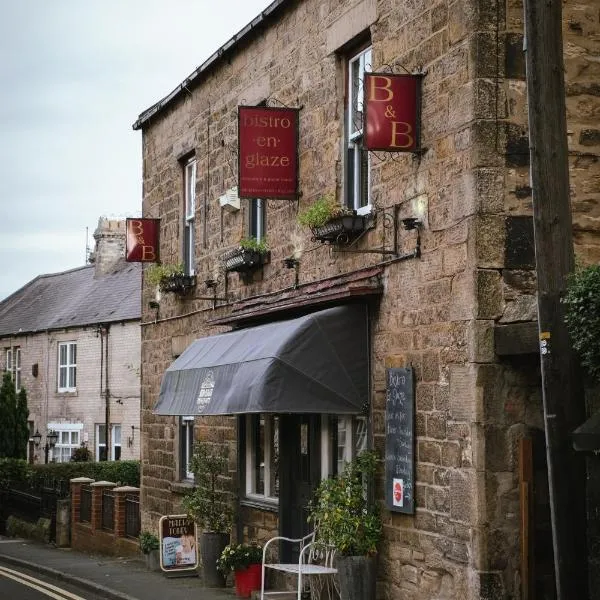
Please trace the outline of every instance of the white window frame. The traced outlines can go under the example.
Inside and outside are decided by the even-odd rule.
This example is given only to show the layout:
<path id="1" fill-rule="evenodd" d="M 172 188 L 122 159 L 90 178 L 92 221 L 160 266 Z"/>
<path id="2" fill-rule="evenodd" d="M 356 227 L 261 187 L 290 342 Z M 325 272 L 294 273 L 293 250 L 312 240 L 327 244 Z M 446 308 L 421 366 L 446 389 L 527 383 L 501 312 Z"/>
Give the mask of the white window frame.
<path id="1" fill-rule="evenodd" d="M 272 472 L 275 467 L 275 453 L 279 446 L 279 427 L 275 427 L 277 416 L 268 414 L 247 414 L 246 419 L 245 435 L 246 441 L 245 462 L 246 498 L 264 501 L 277 504 L 279 500 L 275 489 L 271 489 Z M 257 492 L 255 477 L 257 462 L 254 443 L 256 433 L 254 426 L 256 419 L 264 421 L 264 458 L 262 462 L 264 493 Z"/>
<path id="2" fill-rule="evenodd" d="M 197 164 L 195 157 L 191 157 L 184 163 L 184 262 L 183 260 L 186 275 L 194 275 L 195 271 L 195 257 L 194 253 L 195 247 L 195 222 L 196 200 L 196 186 Z"/>
<path id="3" fill-rule="evenodd" d="M 347 207 L 354 210 L 359 214 L 367 214 L 371 212 L 371 162 L 369 153 L 363 149 L 364 117 L 364 73 L 372 70 L 372 50 L 370 46 L 351 56 L 347 61 L 347 75 L 346 140 L 347 147 L 344 179 L 346 203 Z M 367 195 L 365 204 L 362 204 L 365 174 Z M 363 173 L 363 152 L 366 156 L 366 173 Z M 353 180 L 350 181 L 349 173 L 352 166 Z M 348 157 L 352 150 L 352 160 Z M 357 65 L 358 75 L 354 72 Z"/>
<path id="4" fill-rule="evenodd" d="M 182 416 L 180 419 L 180 427 L 179 454 L 181 458 L 181 467 L 180 469 L 181 477 L 188 480 L 194 480 L 194 474 L 191 470 L 191 460 L 193 455 L 194 437 L 194 416 Z"/>
<path id="5" fill-rule="evenodd" d="M 58 434 L 58 438 L 54 448 L 49 449 L 49 462 L 69 462 L 72 455 L 75 450 L 80 447 L 83 440 L 83 423 L 74 423 L 50 422 L 47 426 L 48 431 L 55 430 Z M 63 460 L 63 454 L 62 449 L 71 449 L 68 460 Z M 68 433 L 70 441 L 66 444 L 62 443 L 63 433 Z"/>
<path id="6" fill-rule="evenodd" d="M 57 385 L 58 392 L 76 392 L 77 364 L 77 343 L 72 341 L 68 342 L 58 342 L 58 354 Z M 62 363 L 61 353 L 61 349 L 66 347 L 66 362 Z M 61 371 L 65 371 L 65 386 L 61 386 Z"/>
<path id="7" fill-rule="evenodd" d="M 122 429 L 121 428 L 121 424 L 111 424 L 110 429 L 111 450 L 110 455 L 106 457 L 110 461 L 120 460 L 122 455 L 121 436 Z M 105 428 L 105 423 L 97 423 L 95 426 L 95 457 L 96 461 L 100 461 L 100 450 L 106 447 L 106 435 L 104 442 L 100 442 L 101 436 L 100 428 Z M 118 460 L 116 457 L 117 453 L 116 450 L 118 447 L 121 451 Z"/>
<path id="8" fill-rule="evenodd" d="M 21 352 L 20 347 L 14 346 L 6 349 L 6 371 L 11 373 L 15 387 L 15 391 L 19 393 L 21 386 Z"/>

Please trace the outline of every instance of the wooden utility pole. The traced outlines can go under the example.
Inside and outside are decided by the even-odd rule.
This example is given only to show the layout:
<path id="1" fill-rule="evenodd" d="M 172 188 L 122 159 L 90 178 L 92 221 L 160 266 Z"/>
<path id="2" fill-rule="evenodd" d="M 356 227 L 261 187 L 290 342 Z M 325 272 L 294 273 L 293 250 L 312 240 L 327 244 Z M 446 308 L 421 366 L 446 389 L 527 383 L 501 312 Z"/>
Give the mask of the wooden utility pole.
<path id="1" fill-rule="evenodd" d="M 538 294 L 538 315 L 542 385 L 557 596 L 557 600 L 584 600 L 589 598 L 587 568 L 585 487 L 585 459 L 575 452 L 570 441 L 570 433 L 586 419 L 583 391 L 578 373 L 578 365 L 573 353 L 564 321 L 564 313 L 560 299 L 565 290 L 567 275 L 574 269 L 574 260 L 570 201 L 562 36 L 562 0 L 525 0 L 525 15 L 527 84 L 529 112 L 530 149 Z"/>

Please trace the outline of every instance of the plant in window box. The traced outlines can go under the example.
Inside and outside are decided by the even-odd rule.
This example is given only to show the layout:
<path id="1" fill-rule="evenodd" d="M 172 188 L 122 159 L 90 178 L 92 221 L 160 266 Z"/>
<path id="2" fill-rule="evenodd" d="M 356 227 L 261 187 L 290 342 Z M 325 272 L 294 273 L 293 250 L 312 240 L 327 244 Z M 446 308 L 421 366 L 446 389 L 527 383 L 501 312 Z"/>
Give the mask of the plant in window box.
<path id="1" fill-rule="evenodd" d="M 226 575 L 230 572 L 234 572 L 236 590 L 236 594 L 240 597 L 250 597 L 252 592 L 261 588 L 261 567 L 263 548 L 258 544 L 253 542 L 249 544 L 244 543 L 236 544 L 231 544 L 225 547 L 217 563 L 217 567 L 222 573 Z"/>
<path id="2" fill-rule="evenodd" d="M 152 285 L 157 286 L 163 292 L 184 295 L 188 293 L 195 285 L 195 276 L 185 274 L 183 265 L 179 264 L 175 265 L 165 264 L 154 264 L 146 270 L 145 275 L 146 280 Z"/>
<path id="3" fill-rule="evenodd" d="M 309 519 L 318 529 L 320 539 L 326 540 L 336 548 L 336 559 L 341 593 L 341 597 L 350 600 L 370 600 L 375 597 L 375 578 L 377 546 L 382 536 L 382 523 L 379 508 L 375 501 L 371 500 L 368 487 L 372 484 L 376 469 L 378 458 L 374 451 L 364 451 L 345 466 L 344 470 L 334 478 L 326 479 L 320 483 L 309 506 Z"/>
<path id="4" fill-rule="evenodd" d="M 222 259 L 226 271 L 246 272 L 262 266 L 267 262 L 269 254 L 269 249 L 266 239 L 257 240 L 254 236 L 241 239 L 238 247 L 222 255 Z"/>
<path id="5" fill-rule="evenodd" d="M 372 217 L 368 215 L 358 215 L 355 211 L 343 207 L 330 195 L 326 195 L 319 198 L 297 216 L 298 224 L 310 228 L 314 240 L 331 243 L 344 244 L 349 242 L 367 229 L 371 223 Z"/>
<path id="6" fill-rule="evenodd" d="M 145 557 L 147 568 L 152 571 L 160 570 L 159 543 L 158 537 L 154 534 L 148 531 L 142 531 L 139 536 L 140 549 Z"/>
<path id="7" fill-rule="evenodd" d="M 183 498 L 182 504 L 185 511 L 201 527 L 200 544 L 204 578 L 206 584 L 213 587 L 223 587 L 225 583 L 224 575 L 217 569 L 217 562 L 223 550 L 230 540 L 230 532 L 233 519 L 233 513 L 227 492 L 222 487 L 229 474 L 228 469 L 228 452 L 225 447 L 219 446 L 205 442 L 198 442 L 194 447 L 194 451 L 190 464 L 190 469 L 194 473 L 195 483 L 194 489 Z"/>

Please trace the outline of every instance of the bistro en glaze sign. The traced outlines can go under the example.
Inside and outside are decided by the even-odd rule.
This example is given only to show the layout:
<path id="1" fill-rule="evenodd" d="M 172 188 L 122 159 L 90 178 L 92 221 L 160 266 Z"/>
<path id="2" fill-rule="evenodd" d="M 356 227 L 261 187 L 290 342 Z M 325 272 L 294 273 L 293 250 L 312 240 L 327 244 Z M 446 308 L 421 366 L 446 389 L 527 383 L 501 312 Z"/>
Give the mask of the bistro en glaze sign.
<path id="1" fill-rule="evenodd" d="M 296 199 L 298 194 L 298 109 L 291 108 L 257 107 L 239 106 L 238 111 L 238 129 L 239 141 L 238 164 L 239 177 L 238 182 L 238 194 L 240 198 L 265 198 Z"/>
<path id="2" fill-rule="evenodd" d="M 365 73 L 365 80 L 364 84 L 366 101 L 365 130 L 365 147 L 369 150 L 376 150 L 394 152 L 418 152 L 420 148 L 420 99 L 421 75 L 401 75 L 382 73 Z"/>
<path id="3" fill-rule="evenodd" d="M 159 262 L 159 239 L 160 219 L 152 219 L 146 218 L 136 219 L 128 218 L 126 221 L 126 262 Z"/>

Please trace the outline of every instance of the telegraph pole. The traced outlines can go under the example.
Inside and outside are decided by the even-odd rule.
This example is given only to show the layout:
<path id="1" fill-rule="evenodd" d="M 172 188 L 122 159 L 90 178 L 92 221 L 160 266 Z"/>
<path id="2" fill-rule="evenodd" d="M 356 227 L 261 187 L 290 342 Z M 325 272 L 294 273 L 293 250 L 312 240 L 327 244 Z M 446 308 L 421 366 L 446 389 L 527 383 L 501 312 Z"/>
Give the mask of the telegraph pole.
<path id="1" fill-rule="evenodd" d="M 574 268 L 574 259 L 570 200 L 562 36 L 562 0 L 525 0 L 526 56 L 531 168 L 538 295 L 538 318 L 543 399 L 557 600 L 585 600 L 589 598 L 587 567 L 585 483 L 585 459 L 573 450 L 570 433 L 585 420 L 585 405 L 578 364 L 570 344 L 560 299 L 566 288 L 566 277 Z"/>

